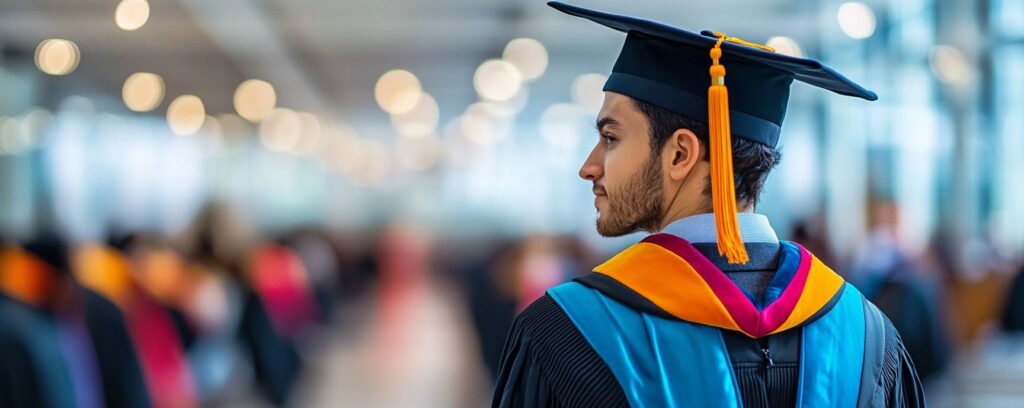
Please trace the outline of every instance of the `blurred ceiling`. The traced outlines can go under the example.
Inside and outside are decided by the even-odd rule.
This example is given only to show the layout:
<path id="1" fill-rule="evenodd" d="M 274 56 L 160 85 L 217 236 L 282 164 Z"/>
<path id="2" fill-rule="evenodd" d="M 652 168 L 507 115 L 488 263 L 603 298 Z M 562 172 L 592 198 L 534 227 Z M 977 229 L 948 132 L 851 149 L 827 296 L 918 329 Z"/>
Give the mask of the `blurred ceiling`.
<path id="1" fill-rule="evenodd" d="M 6 50 L 5 66 L 15 58 L 31 66 L 35 46 L 45 38 L 60 37 L 75 40 L 82 52 L 81 64 L 70 76 L 44 78 L 44 104 L 52 104 L 67 93 L 101 94 L 118 101 L 123 80 L 136 71 L 151 71 L 163 76 L 168 90 L 159 114 L 176 95 L 192 93 L 202 97 L 209 113 L 232 112 L 233 89 L 247 77 L 269 80 L 277 89 L 279 105 L 342 117 L 351 121 L 386 121 L 387 116 L 373 102 L 373 88 L 378 76 L 396 67 L 412 71 L 441 105 L 442 120 L 455 115 L 477 99 L 472 86 L 473 71 L 486 59 L 499 57 L 506 42 L 517 37 L 531 37 L 543 42 L 551 56 L 547 74 L 530 87 L 530 101 L 525 115 L 535 114 L 551 103 L 568 101 L 570 84 L 578 73 L 608 71 L 621 44 L 622 34 L 553 11 L 541 1 L 483 0 L 261 0 L 150 0 L 151 18 L 139 31 L 120 31 L 112 19 L 117 0 L 0 0 L 0 43 Z M 777 0 L 696 2 L 666 0 L 635 2 L 592 0 L 574 3 L 584 6 L 650 18 L 693 30 L 714 29 L 761 42 L 774 35 L 792 36 L 814 56 L 814 39 L 819 36 L 819 2 Z"/>

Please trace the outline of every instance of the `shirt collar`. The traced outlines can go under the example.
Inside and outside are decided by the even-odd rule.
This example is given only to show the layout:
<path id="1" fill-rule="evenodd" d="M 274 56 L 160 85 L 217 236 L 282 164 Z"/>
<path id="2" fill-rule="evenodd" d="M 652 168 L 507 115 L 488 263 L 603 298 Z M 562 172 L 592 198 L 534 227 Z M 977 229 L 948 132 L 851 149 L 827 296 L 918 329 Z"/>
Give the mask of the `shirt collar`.
<path id="1" fill-rule="evenodd" d="M 693 243 L 712 243 L 717 242 L 717 231 L 714 214 L 706 213 L 687 217 L 674 221 L 664 228 L 661 232 L 674 235 Z M 737 214 L 738 223 L 744 243 L 779 243 L 779 240 L 767 217 L 761 214 L 743 212 Z"/>

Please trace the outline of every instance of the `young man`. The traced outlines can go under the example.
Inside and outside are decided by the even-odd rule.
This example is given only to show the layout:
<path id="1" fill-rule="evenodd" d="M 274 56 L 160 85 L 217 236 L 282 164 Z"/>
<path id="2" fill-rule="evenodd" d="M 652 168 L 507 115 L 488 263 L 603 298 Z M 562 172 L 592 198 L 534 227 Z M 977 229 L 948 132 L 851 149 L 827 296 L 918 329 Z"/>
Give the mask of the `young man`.
<path id="1" fill-rule="evenodd" d="M 622 51 L 604 88 L 606 96 L 597 121 L 600 139 L 579 172 L 581 177 L 593 183 L 598 231 L 604 236 L 619 236 L 639 230 L 654 233 L 596 268 L 593 273 L 552 289 L 518 316 L 507 341 L 493 407 L 569 406 L 574 407 L 642 406 L 647 407 L 833 407 L 922 406 L 924 400 L 919 380 L 895 330 L 885 317 L 853 287 L 798 244 L 779 241 L 765 217 L 752 212 L 768 173 L 781 159 L 776 147 L 793 79 L 844 94 L 874 101 L 877 96 L 817 62 L 775 54 L 771 49 L 716 33 L 696 34 L 656 23 L 551 2 L 556 9 L 628 33 Z"/>

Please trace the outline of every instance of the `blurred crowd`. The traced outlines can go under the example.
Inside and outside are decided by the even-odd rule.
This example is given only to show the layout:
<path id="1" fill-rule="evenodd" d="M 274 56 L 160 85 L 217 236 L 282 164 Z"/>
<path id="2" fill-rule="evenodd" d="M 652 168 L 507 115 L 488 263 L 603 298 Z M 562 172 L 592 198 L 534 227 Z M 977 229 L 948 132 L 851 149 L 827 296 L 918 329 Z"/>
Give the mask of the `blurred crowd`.
<path id="1" fill-rule="evenodd" d="M 330 323 L 334 302 L 360 290 L 374 270 L 359 263 L 367 260 L 340 243 L 338 236 L 318 228 L 296 229 L 262 241 L 236 235 L 223 207 L 210 206 L 198 216 L 194 225 L 179 236 L 164 236 L 143 231 L 114 232 L 103 242 L 69 242 L 55 233 L 42 233 L 21 242 L 5 242 L 0 255 L 0 374 L 0 406 L 157 407 L 187 407 L 215 404 L 234 393 L 258 392 L 269 404 L 285 404 L 304 365 L 297 348 L 319 326 Z"/>
<path id="2" fill-rule="evenodd" d="M 43 231 L 27 239 L 4 241 L 0 261 L 0 406 L 154 407 L 324 405 L 322 400 L 294 394 L 304 380 L 329 388 L 371 377 L 387 393 L 409 396 L 404 399 L 375 398 L 352 400 L 334 393 L 331 400 L 346 406 L 399 406 L 478 406 L 484 404 L 499 365 L 506 334 L 516 314 L 551 287 L 587 272 L 611 254 L 596 250 L 576 235 L 456 236 L 397 222 L 366 231 L 342 231 L 312 225 L 257 237 L 226 206 L 210 203 L 185 230 L 169 235 L 145 231 L 112 231 L 103 242 L 71 242 L 55 232 Z M 908 251 L 895 231 L 899 218 L 893 204 L 871 205 L 869 234 L 853 257 L 832 256 L 826 226 L 819 218 L 800 222 L 781 236 L 806 246 L 869 296 L 897 326 L 934 403 L 960 407 L 973 392 L 1002 396 L 999 403 L 1024 401 L 1015 382 L 1024 364 L 1006 365 L 1007 359 L 1022 358 L 1024 323 L 1024 271 L 1019 260 L 982 243 L 959 245 L 938 238 L 924 250 Z M 355 346 L 330 341 L 332 331 L 368 333 L 370 347 L 350 352 L 369 364 L 318 372 L 311 381 L 308 370 L 327 354 L 315 349 Z M 416 399 L 445 394 L 451 398 Z M 465 333 L 461 340 L 450 333 Z"/>

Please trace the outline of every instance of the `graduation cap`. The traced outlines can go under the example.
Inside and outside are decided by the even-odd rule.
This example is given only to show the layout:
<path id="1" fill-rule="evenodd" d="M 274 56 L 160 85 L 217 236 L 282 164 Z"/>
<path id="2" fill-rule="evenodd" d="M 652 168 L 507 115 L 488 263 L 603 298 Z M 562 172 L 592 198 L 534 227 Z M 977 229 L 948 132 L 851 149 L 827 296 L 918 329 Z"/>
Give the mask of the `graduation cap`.
<path id="1" fill-rule="evenodd" d="M 703 31 L 699 34 L 652 21 L 597 11 L 553 1 L 547 4 L 558 10 L 626 33 L 626 39 L 603 90 L 628 96 L 706 123 L 709 130 L 713 204 L 717 224 L 719 252 L 732 263 L 746 263 L 748 258 L 738 229 L 732 161 L 731 140 L 734 136 L 773 147 L 777 145 L 788 102 L 790 85 L 796 80 L 841 94 L 874 101 L 877 95 L 816 60 L 800 58 L 775 53 L 772 48 L 715 32 Z"/>
<path id="2" fill-rule="evenodd" d="M 44 235 L 36 237 L 24 243 L 22 247 L 25 251 L 48 265 L 56 272 L 60 274 L 64 274 L 69 273 L 71 267 L 69 247 L 66 241 L 55 235 Z"/>

